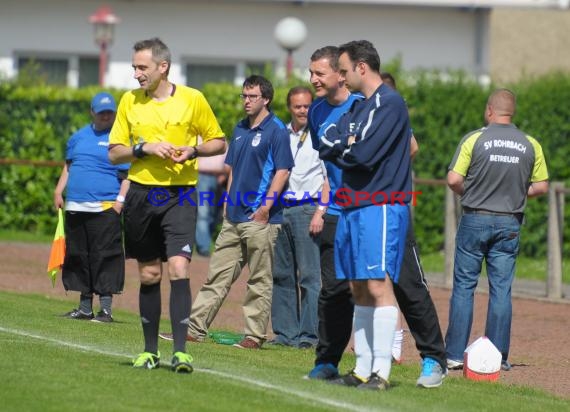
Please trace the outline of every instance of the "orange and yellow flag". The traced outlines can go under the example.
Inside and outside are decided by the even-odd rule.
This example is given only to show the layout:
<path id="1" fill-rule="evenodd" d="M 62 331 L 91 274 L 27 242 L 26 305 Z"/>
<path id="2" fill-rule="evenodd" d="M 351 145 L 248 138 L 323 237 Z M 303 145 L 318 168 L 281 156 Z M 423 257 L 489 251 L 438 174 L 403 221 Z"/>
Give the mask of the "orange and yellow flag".
<path id="1" fill-rule="evenodd" d="M 56 230 L 50 253 L 48 265 L 47 270 L 52 283 L 53 288 L 55 285 L 56 275 L 58 270 L 60 270 L 63 264 L 65 255 L 65 240 L 63 216 L 63 212 L 60 207 L 58 210 L 58 221 Z"/>

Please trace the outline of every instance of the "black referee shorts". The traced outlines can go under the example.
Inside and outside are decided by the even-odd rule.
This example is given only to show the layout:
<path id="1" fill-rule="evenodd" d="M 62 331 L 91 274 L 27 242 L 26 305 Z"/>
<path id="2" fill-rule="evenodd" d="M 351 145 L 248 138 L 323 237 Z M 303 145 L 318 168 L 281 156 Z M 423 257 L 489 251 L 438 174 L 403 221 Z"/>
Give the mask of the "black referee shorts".
<path id="1" fill-rule="evenodd" d="M 124 211 L 125 241 L 125 247 L 127 258 L 133 258 L 140 262 L 147 262 L 159 258 L 164 261 L 173 256 L 183 256 L 191 260 L 195 237 L 197 210 L 197 194 L 194 186 L 149 186 L 132 182 L 126 197 Z"/>

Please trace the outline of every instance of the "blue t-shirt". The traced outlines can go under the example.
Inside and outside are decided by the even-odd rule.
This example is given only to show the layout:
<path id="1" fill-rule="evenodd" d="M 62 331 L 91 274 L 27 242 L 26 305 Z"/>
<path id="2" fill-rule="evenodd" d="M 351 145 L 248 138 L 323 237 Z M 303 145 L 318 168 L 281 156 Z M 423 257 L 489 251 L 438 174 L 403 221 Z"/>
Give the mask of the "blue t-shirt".
<path id="1" fill-rule="evenodd" d="M 320 157 L 332 161 L 343 170 L 341 188 L 335 193 L 335 199 L 347 208 L 351 208 L 381 203 L 385 200 L 387 204 L 402 203 L 407 204 L 411 199 L 410 126 L 407 108 L 401 95 L 383 83 L 368 99 L 356 102 L 339 120 L 334 126 L 329 127 L 321 138 Z M 349 136 L 356 136 L 355 143 L 348 145 Z"/>
<path id="2" fill-rule="evenodd" d="M 109 135 L 110 130 L 96 131 L 92 125 L 87 125 L 72 135 L 67 144 L 66 153 L 66 160 L 71 163 L 69 167 L 69 175 L 66 187 L 66 200 L 76 202 L 115 201 L 120 188 L 119 170 L 128 170 L 130 164 L 112 165 L 108 157 Z"/>
<path id="3" fill-rule="evenodd" d="M 265 196 L 273 198 L 273 205 L 269 213 L 269 223 L 282 223 L 282 213 L 283 203 L 279 195 L 267 193 L 277 169 L 291 169 L 294 163 L 290 147 L 290 140 L 289 133 L 284 123 L 271 112 L 256 128 L 250 128 L 248 119 L 241 120 L 234 129 L 226 158 L 225 163 L 232 167 L 232 181 L 229 194 L 224 194 L 222 201 L 227 202 L 226 209 L 226 217 L 232 223 L 250 222 L 249 216 L 265 203 Z"/>
<path id="4" fill-rule="evenodd" d="M 344 113 L 348 111 L 354 102 L 363 99 L 362 94 L 350 94 L 348 98 L 342 103 L 336 106 L 329 104 L 325 97 L 321 97 L 317 99 L 311 104 L 308 114 L 308 119 L 313 147 L 315 150 L 319 150 L 320 141 L 319 140 L 329 126 L 336 123 Z M 333 215 L 339 215 L 341 210 L 340 206 L 333 202 L 334 195 L 342 183 L 342 170 L 330 161 L 324 161 L 330 186 L 331 192 L 331 198 L 326 212 Z"/>

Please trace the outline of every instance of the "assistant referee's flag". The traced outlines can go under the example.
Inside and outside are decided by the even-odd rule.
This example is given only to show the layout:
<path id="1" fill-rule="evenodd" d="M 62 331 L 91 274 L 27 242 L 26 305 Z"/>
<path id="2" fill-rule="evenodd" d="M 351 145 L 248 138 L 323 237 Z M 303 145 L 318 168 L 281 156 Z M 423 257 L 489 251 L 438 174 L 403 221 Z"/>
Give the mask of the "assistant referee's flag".
<path id="1" fill-rule="evenodd" d="M 58 270 L 60 270 L 63 264 L 65 255 L 65 240 L 63 216 L 63 212 L 60 207 L 58 210 L 58 221 L 56 230 L 50 253 L 48 265 L 47 270 L 52 283 L 53 288 L 55 285 L 56 275 Z"/>

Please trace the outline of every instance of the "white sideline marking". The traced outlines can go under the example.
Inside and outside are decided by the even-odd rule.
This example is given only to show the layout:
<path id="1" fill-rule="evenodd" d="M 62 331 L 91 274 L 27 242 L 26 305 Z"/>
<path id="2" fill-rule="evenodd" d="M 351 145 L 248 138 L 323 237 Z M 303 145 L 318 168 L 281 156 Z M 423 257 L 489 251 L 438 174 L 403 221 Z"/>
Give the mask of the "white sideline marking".
<path id="1" fill-rule="evenodd" d="M 241 382 L 251 384 L 263 388 L 274 390 L 289 395 L 293 395 L 310 402 L 315 402 L 349 411 L 359 412 L 368 411 L 381 411 L 380 409 L 374 408 L 369 408 L 326 399 L 320 398 L 311 393 L 285 388 L 253 379 L 227 373 L 210 369 L 195 368 L 196 371 L 207 373 L 229 379 L 236 380 Z M 1 327 L 0 325 L 0 332 L 3 332 L 36 339 L 60 345 L 79 350 L 105 355 L 132 359 L 132 355 L 121 353 L 106 351 L 95 347 L 82 345 L 30 333 L 23 331 Z"/>

